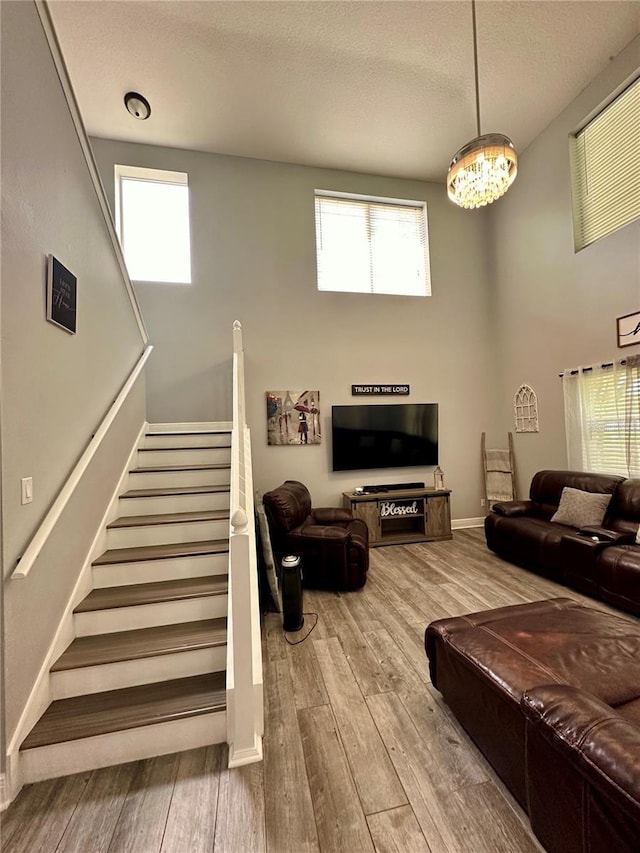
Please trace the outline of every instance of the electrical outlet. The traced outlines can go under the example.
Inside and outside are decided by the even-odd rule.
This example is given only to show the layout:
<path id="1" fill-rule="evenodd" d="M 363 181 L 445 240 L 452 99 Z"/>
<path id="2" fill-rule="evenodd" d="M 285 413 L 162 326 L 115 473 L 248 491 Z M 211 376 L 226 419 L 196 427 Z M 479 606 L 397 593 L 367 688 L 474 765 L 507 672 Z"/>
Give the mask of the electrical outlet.
<path id="1" fill-rule="evenodd" d="M 24 505 L 31 503 L 33 500 L 33 477 L 21 478 L 21 504 Z"/>
<path id="2" fill-rule="evenodd" d="M 486 503 L 486 500 L 483 498 L 481 498 L 480 503 L 481 507 L 485 507 Z"/>

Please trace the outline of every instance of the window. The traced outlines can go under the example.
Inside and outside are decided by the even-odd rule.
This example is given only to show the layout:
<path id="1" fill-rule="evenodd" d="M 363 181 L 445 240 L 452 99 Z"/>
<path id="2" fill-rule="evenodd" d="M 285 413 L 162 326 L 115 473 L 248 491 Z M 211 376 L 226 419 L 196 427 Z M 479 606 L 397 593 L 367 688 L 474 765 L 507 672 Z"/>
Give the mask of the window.
<path id="1" fill-rule="evenodd" d="M 563 375 L 563 386 L 569 467 L 576 470 L 617 474 L 627 477 L 640 477 L 640 356 L 632 356 L 620 362 L 566 371 Z"/>
<path id="2" fill-rule="evenodd" d="M 188 174 L 115 165 L 116 194 L 116 225 L 126 262 L 131 280 L 190 284 L 191 278 Z"/>
<path id="3" fill-rule="evenodd" d="M 572 186 L 575 246 L 577 251 L 640 217 L 640 80 L 639 78 L 573 137 L 571 147 Z"/>
<path id="4" fill-rule="evenodd" d="M 315 190 L 315 205 L 318 290 L 415 296 L 426 296 L 431 294 L 429 267 L 426 206 L 424 202 L 366 197 Z"/>

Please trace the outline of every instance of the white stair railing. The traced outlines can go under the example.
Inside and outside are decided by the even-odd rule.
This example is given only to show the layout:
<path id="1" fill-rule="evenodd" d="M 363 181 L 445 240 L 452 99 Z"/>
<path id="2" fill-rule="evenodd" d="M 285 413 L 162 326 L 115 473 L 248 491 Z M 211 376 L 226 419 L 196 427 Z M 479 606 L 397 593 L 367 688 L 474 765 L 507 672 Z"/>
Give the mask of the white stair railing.
<path id="1" fill-rule="evenodd" d="M 250 433 L 246 424 L 245 403 L 244 360 L 241 324 L 236 320 L 233 325 L 233 415 L 231 460 L 229 578 L 229 599 L 227 633 L 227 739 L 229 746 L 229 768 L 262 760 L 262 740 L 264 728 L 261 637 L 260 626 Z"/>

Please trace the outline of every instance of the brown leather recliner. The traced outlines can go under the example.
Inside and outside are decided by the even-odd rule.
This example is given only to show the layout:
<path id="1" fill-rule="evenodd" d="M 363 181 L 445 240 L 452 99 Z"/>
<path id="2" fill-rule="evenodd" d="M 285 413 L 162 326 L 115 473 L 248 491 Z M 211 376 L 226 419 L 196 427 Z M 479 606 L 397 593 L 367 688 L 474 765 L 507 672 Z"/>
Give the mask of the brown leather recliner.
<path id="1" fill-rule="evenodd" d="M 368 530 L 365 523 L 359 519 L 354 519 L 350 510 L 339 508 L 320 508 L 312 509 L 310 493 L 304 484 L 298 481 L 285 481 L 282 485 L 264 494 L 263 501 L 269 525 L 273 549 L 278 563 L 286 554 L 294 554 L 301 557 L 303 585 L 308 588 L 339 590 L 345 591 L 358 589 L 365 584 L 369 561 Z"/>

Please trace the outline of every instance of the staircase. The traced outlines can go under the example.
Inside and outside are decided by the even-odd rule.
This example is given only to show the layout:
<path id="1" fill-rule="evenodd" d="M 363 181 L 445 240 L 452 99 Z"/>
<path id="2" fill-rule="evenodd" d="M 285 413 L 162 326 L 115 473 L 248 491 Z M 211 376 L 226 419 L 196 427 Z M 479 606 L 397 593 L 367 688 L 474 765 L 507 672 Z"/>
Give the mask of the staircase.
<path id="1" fill-rule="evenodd" d="M 19 748 L 23 781 L 30 782 L 226 740 L 227 577 L 229 558 L 229 501 L 231 430 L 192 424 L 180 430 L 179 425 L 151 425 L 137 453 L 137 464 L 128 475 L 128 490 L 119 497 L 119 515 L 106 529 L 107 550 L 92 562 L 93 589 L 73 611 L 75 638 L 49 670 L 52 702 Z"/>

